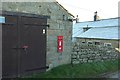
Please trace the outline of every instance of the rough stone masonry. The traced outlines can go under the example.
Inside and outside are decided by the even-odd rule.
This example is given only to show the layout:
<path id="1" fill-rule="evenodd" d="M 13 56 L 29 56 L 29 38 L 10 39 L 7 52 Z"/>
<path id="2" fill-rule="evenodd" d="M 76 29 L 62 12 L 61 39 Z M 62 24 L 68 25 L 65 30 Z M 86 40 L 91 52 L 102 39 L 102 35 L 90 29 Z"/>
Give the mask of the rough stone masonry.
<path id="1" fill-rule="evenodd" d="M 73 51 L 71 57 L 71 62 L 74 64 L 80 63 L 95 62 L 105 61 L 114 60 L 118 59 L 118 54 L 120 54 L 119 52 L 115 50 L 116 49 L 111 46 L 96 45 L 92 44 L 84 43 L 79 43 L 75 42 L 77 43 L 73 43 Z"/>
<path id="2" fill-rule="evenodd" d="M 49 28 L 48 26 L 46 33 L 47 33 L 47 39 L 46 44 L 47 42 L 46 49 L 47 49 L 46 54 L 46 66 L 49 66 L 50 68 L 50 69 L 59 65 L 70 63 L 70 56 L 72 51 L 71 46 L 72 42 L 71 38 L 72 40 L 72 21 L 69 21 L 68 18 L 72 16 L 71 14 L 67 12 L 68 11 L 64 9 L 59 3 L 55 2 L 3 2 L 2 5 L 2 9 L 3 11 L 18 12 L 33 14 L 41 15 L 45 15 L 50 16 L 50 20 L 49 18 L 47 24 L 49 24 Z M 62 35 L 63 37 L 63 51 L 62 53 L 58 53 L 57 50 L 57 37 L 58 35 Z"/>

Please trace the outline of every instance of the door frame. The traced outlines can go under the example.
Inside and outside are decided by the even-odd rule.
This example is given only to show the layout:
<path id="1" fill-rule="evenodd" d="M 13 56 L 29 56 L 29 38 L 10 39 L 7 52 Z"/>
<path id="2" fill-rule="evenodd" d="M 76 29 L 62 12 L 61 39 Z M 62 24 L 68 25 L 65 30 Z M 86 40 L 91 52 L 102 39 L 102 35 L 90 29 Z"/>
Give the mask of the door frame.
<path id="1" fill-rule="evenodd" d="M 0 79 L 2 79 L 2 24 L 0 22 Z M 1 16 L 1 15 L 0 14 L 0 16 Z"/>
<path id="2" fill-rule="evenodd" d="M 2 14 L 6 15 L 10 15 L 13 16 L 11 15 L 16 16 L 14 15 L 18 16 L 22 16 L 31 17 L 42 18 L 46 19 L 44 18 L 49 19 L 50 17 L 51 16 L 43 15 L 35 14 L 29 13 L 17 12 L 5 11 L 1 10 L 3 11 L 0 10 L 2 13 L 0 13 L 0 15 L 4 15 Z"/>

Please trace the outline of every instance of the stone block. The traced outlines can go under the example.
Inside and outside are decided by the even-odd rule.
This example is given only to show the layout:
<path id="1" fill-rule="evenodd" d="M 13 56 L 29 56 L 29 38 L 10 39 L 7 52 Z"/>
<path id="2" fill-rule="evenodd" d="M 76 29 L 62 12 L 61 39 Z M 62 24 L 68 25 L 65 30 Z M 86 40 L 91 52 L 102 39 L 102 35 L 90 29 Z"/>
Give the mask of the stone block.
<path id="1" fill-rule="evenodd" d="M 73 64 L 79 64 L 81 62 L 77 61 L 74 61 Z"/>
<path id="2" fill-rule="evenodd" d="M 89 59 L 87 58 L 85 58 L 84 57 L 83 62 L 85 62 Z"/>
<path id="3" fill-rule="evenodd" d="M 86 55 L 81 55 L 81 58 L 86 58 L 88 56 Z"/>
<path id="4" fill-rule="evenodd" d="M 88 60 L 89 63 L 93 62 L 93 60 Z"/>
<path id="5" fill-rule="evenodd" d="M 103 58 L 104 60 L 108 59 L 108 57 L 104 56 Z"/>
<path id="6" fill-rule="evenodd" d="M 83 61 L 83 59 L 79 59 L 79 61 Z"/>

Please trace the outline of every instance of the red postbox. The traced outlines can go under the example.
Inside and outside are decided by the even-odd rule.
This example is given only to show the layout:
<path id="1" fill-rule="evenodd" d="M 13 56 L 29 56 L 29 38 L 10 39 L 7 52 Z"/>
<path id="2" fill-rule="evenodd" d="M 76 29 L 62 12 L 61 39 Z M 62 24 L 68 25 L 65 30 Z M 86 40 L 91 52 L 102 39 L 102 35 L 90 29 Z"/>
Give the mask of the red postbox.
<path id="1" fill-rule="evenodd" d="M 63 36 L 59 35 L 61 36 L 56 37 L 58 38 L 58 52 L 61 53 L 63 52 Z"/>

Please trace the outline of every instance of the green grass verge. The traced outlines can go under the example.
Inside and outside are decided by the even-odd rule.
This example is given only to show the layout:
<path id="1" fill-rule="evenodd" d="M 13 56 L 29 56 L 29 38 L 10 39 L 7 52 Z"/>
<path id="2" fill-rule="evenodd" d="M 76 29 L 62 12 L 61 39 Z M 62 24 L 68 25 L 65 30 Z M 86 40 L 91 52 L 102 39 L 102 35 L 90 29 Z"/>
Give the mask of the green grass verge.
<path id="1" fill-rule="evenodd" d="M 30 78 L 82 78 L 87 77 L 94 76 L 98 75 L 102 73 L 115 71 L 119 69 L 118 68 L 120 69 L 118 66 L 119 65 L 118 62 L 120 62 L 120 60 L 116 60 L 114 61 L 97 62 L 91 63 L 78 64 L 74 64 L 73 68 L 70 64 L 68 64 L 59 66 L 54 68 L 47 72 L 40 74 L 42 73 L 38 74 L 34 74 L 29 77 Z"/>

